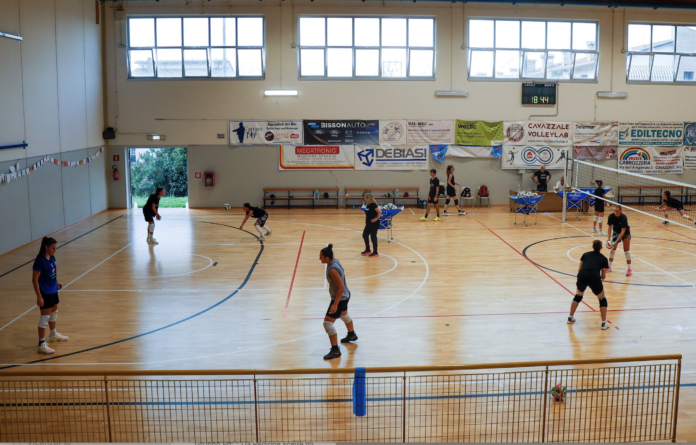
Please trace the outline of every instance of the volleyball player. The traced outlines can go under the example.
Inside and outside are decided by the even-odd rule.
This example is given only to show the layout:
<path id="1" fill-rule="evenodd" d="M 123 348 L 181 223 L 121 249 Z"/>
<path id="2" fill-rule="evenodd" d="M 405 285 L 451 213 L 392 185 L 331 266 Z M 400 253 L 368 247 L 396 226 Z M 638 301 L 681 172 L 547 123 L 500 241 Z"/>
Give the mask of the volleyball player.
<path id="1" fill-rule="evenodd" d="M 443 216 L 449 216 L 447 210 L 451 199 L 454 198 L 454 203 L 458 211 L 459 216 L 466 215 L 466 212 L 462 210 L 459 206 L 459 202 L 456 191 L 455 186 L 461 186 L 460 184 L 456 183 L 454 177 L 453 173 L 456 168 L 452 165 L 447 166 L 447 172 L 446 197 L 445 206 L 443 212 Z"/>
<path id="2" fill-rule="evenodd" d="M 608 226 L 608 232 L 611 233 L 610 238 L 607 239 L 608 243 L 611 239 L 612 244 L 609 259 L 610 264 L 609 265 L 608 271 L 611 272 L 616 250 L 620 241 L 623 243 L 623 248 L 628 268 L 626 276 L 632 276 L 631 263 L 630 244 L 631 236 L 630 227 L 628 224 L 627 216 L 623 214 L 621 206 L 616 206 L 613 212 L 608 218 L 607 224 Z"/>
<path id="3" fill-rule="evenodd" d="M 155 193 L 150 195 L 143 209 L 144 218 L 148 224 L 148 235 L 147 242 L 150 244 L 159 244 L 153 236 L 155 228 L 155 218 L 161 221 L 161 217 L 158 211 L 160 198 L 164 196 L 165 192 L 163 188 L 157 186 Z"/>
<path id="4" fill-rule="evenodd" d="M 367 255 L 371 258 L 379 257 L 378 250 L 378 244 L 377 235 L 380 224 L 379 220 L 382 214 L 382 212 L 375 200 L 372 194 L 367 193 L 364 197 L 366 205 L 366 218 L 365 227 L 363 233 L 363 238 L 365 243 L 366 249 L 361 253 L 363 256 Z M 370 237 L 371 238 L 374 251 L 370 249 Z"/>
<path id="5" fill-rule="evenodd" d="M 324 356 L 324 360 L 330 360 L 341 356 L 341 352 L 337 343 L 337 332 L 334 325 L 335 321 L 339 318 L 344 322 L 348 330 L 348 334 L 345 338 L 341 339 L 341 343 L 348 343 L 359 339 L 355 333 L 352 320 L 348 312 L 348 305 L 351 295 L 350 291 L 347 286 L 344 269 L 338 260 L 334 258 L 334 254 L 332 248 L 332 243 L 326 247 L 321 249 L 319 258 L 322 263 L 326 265 L 326 279 L 329 284 L 329 292 L 332 300 L 326 313 L 323 325 L 329 337 L 331 348 L 330 352 Z"/>
<path id="6" fill-rule="evenodd" d="M 667 212 L 669 210 L 677 210 L 682 217 L 688 220 L 693 221 L 691 217 L 685 213 L 684 207 L 682 202 L 675 198 L 671 198 L 671 192 L 667 190 L 662 193 L 662 204 L 655 210 Z M 663 223 L 665 225 L 670 222 L 666 219 Z"/>
<path id="7" fill-rule="evenodd" d="M 50 326 L 50 333 L 49 342 L 58 342 L 67 341 L 69 338 L 58 333 L 56 329 L 56 322 L 59 302 L 58 291 L 62 289 L 62 285 L 57 279 L 57 272 L 54 255 L 57 247 L 57 241 L 52 238 L 44 237 L 41 242 L 40 250 L 34 262 L 33 267 L 32 283 L 37 297 L 37 305 L 40 309 L 40 320 L 38 324 L 38 331 L 39 341 L 37 351 L 44 354 L 52 354 L 56 351 L 46 345 L 45 336 L 46 326 Z"/>
<path id="8" fill-rule="evenodd" d="M 595 197 L 594 207 L 595 213 L 592 232 L 597 233 L 601 235 L 607 235 L 602 229 L 603 219 L 605 210 L 604 207 L 605 203 L 603 199 L 599 199 L 605 197 L 605 191 L 603 187 L 603 180 L 596 180 L 597 187 L 594 191 L 593 194 Z M 599 225 L 599 229 L 597 229 L 597 224 Z"/>
<path id="9" fill-rule="evenodd" d="M 243 210 L 245 211 L 246 215 L 240 227 L 242 229 L 247 220 L 251 217 L 258 218 L 254 225 L 256 229 L 260 234 L 259 240 L 266 240 L 263 231 L 264 226 L 269 236 L 273 233 L 267 225 L 266 227 L 266 222 L 268 218 L 268 213 L 264 209 L 253 207 L 248 203 L 243 203 Z"/>
<path id="10" fill-rule="evenodd" d="M 429 194 L 427 200 L 427 206 L 425 216 L 421 217 L 420 220 L 427 221 L 428 216 L 431 206 L 434 206 L 436 211 L 437 216 L 433 219 L 436 221 L 440 221 L 440 217 L 438 204 L 440 189 L 440 182 L 436 175 L 436 170 L 431 168 L 430 173 L 431 177 L 430 182 L 430 187 Z"/>
<path id="11" fill-rule="evenodd" d="M 603 287 L 603 282 L 606 278 L 606 272 L 609 267 L 609 263 L 606 257 L 601 253 L 602 243 L 600 240 L 594 240 L 592 244 L 593 251 L 584 253 L 580 261 L 576 282 L 577 290 L 570 309 L 570 314 L 567 319 L 567 323 L 571 324 L 575 323 L 574 313 L 582 300 L 585 290 L 589 287 L 599 300 L 600 312 L 602 320 L 601 329 L 605 330 L 609 328 L 609 324 L 607 321 L 607 310 L 608 304 Z"/>

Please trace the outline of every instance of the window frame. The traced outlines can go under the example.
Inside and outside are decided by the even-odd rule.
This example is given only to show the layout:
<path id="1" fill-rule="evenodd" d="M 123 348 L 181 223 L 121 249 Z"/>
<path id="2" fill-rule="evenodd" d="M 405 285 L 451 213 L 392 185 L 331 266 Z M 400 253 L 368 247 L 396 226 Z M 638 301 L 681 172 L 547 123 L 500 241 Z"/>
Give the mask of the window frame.
<path id="1" fill-rule="evenodd" d="M 316 14 L 305 14 L 297 16 L 297 34 L 298 38 L 297 53 L 298 80 L 355 81 L 369 80 L 402 81 L 427 81 L 436 80 L 437 66 L 437 21 L 435 16 L 373 15 L 338 15 Z M 433 19 L 433 47 L 409 47 L 409 19 Z M 302 46 L 300 38 L 301 34 L 301 18 L 323 18 L 325 22 L 325 46 Z M 329 18 L 350 18 L 352 22 L 352 46 L 328 46 L 328 22 Z M 330 48 L 351 49 L 352 55 L 352 76 L 328 76 L 328 52 Z M 406 19 L 406 46 L 382 46 L 382 19 Z M 384 77 L 382 72 L 383 58 L 382 49 L 404 49 L 406 53 L 405 77 Z M 356 36 L 355 19 L 379 19 L 379 46 L 356 46 L 355 41 Z M 316 49 L 324 51 L 324 76 L 302 76 L 301 53 L 303 49 Z M 378 76 L 356 76 L 356 50 L 379 50 Z M 411 50 L 428 50 L 433 51 L 433 76 L 410 76 Z"/>
<path id="2" fill-rule="evenodd" d="M 626 31 L 626 82 L 632 84 L 655 85 L 659 86 L 672 85 L 696 85 L 696 79 L 688 80 L 678 80 L 680 66 L 681 66 L 682 57 L 696 57 L 696 53 L 677 52 L 678 32 L 678 27 L 696 27 L 696 24 L 651 22 L 631 21 L 626 24 L 625 33 Z M 650 51 L 629 51 L 628 47 L 629 29 L 630 25 L 650 25 Z M 651 81 L 653 72 L 655 57 L 660 55 L 667 56 L 680 57 L 676 64 L 673 77 L 671 81 Z M 670 26 L 674 27 L 674 50 L 671 52 L 655 52 L 653 46 L 653 26 Z M 639 56 L 650 56 L 648 80 L 629 80 L 634 55 Z"/>
<path id="3" fill-rule="evenodd" d="M 201 80 L 222 81 L 251 80 L 265 80 L 266 74 L 266 14 L 251 14 L 229 15 L 214 14 L 206 15 L 176 14 L 136 15 L 128 15 L 124 21 L 126 41 L 125 49 L 126 55 L 127 81 L 166 81 Z M 182 77 L 158 77 L 157 49 L 180 49 L 182 53 Z M 173 47 L 157 47 L 157 19 L 176 18 L 181 19 L 181 46 Z M 208 46 L 184 46 L 184 22 L 184 18 L 208 18 Z M 130 19 L 154 19 L 154 47 L 135 47 L 130 44 Z M 262 46 L 239 46 L 239 29 L 238 18 L 262 18 Z M 212 29 L 211 22 L 212 18 L 235 18 L 235 46 L 226 46 L 212 45 Z M 235 49 L 235 77 L 212 77 L 212 53 L 213 49 Z M 239 76 L 239 50 L 250 50 L 261 50 L 261 76 Z M 186 71 L 184 59 L 185 50 L 206 50 L 207 76 L 186 76 Z M 131 51 L 150 51 L 152 55 L 152 62 L 153 76 L 133 76 L 131 70 L 131 60 L 130 55 Z"/>
<path id="4" fill-rule="evenodd" d="M 528 82 L 532 81 L 547 82 L 598 83 L 599 69 L 601 56 L 599 49 L 600 42 L 599 21 L 593 20 L 552 19 L 532 18 L 513 18 L 487 17 L 468 17 L 466 24 L 466 48 L 467 80 L 477 82 Z M 516 51 L 520 52 L 519 78 L 496 78 L 496 54 L 498 50 L 507 51 Z M 480 47 L 473 47 L 469 45 L 471 28 L 470 24 L 471 20 L 488 20 L 493 21 L 493 47 L 486 48 Z M 569 79 L 548 78 L 548 52 L 571 52 L 572 64 Z M 496 25 L 497 21 L 519 22 L 519 48 L 496 48 Z M 573 23 L 591 23 L 596 25 L 595 33 L 596 50 L 573 50 Z M 548 23 L 570 23 L 570 49 L 548 49 Z M 522 22 L 539 22 L 545 24 L 544 49 L 523 47 L 522 30 Z M 493 68 L 491 77 L 471 76 L 471 60 L 473 51 L 488 51 L 493 52 Z M 596 54 L 596 60 L 594 72 L 594 78 L 585 79 L 579 78 L 574 80 L 576 54 Z M 524 77 L 524 64 L 525 53 L 545 53 L 543 77 Z"/>

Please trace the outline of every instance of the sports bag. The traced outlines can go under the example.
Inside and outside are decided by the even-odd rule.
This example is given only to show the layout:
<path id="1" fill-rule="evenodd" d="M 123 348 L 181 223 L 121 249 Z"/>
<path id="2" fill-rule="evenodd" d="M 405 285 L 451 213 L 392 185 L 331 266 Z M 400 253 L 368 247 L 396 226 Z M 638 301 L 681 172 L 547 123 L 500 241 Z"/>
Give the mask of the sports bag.
<path id="1" fill-rule="evenodd" d="M 487 197 L 489 196 L 489 192 L 487 186 L 485 185 L 481 185 L 479 189 L 478 195 L 481 197 Z"/>

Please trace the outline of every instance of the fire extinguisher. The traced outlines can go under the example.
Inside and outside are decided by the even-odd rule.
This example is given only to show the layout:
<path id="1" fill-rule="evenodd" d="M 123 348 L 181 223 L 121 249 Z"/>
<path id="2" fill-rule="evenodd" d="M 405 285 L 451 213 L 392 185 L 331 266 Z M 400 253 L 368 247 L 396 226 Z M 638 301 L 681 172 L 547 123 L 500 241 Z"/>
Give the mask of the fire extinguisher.
<path id="1" fill-rule="evenodd" d="M 114 164 L 112 167 L 113 175 L 113 179 L 117 181 L 118 179 L 119 181 L 119 174 L 117 166 Z"/>

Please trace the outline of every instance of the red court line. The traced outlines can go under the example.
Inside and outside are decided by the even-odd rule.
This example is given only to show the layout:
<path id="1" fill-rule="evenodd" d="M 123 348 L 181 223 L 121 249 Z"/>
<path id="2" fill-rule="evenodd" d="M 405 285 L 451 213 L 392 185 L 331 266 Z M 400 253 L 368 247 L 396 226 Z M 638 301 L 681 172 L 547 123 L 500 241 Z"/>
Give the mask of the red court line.
<path id="1" fill-rule="evenodd" d="M 661 226 L 656 226 L 662 229 L 676 234 L 694 240 L 696 240 L 696 238 L 693 238 L 686 235 L 682 234 L 678 232 L 673 231 L 664 227 L 660 225 Z"/>
<path id="2" fill-rule="evenodd" d="M 303 233 L 299 249 L 295 267 L 294 270 L 292 279 L 291 284 L 285 306 L 282 319 L 286 319 L 286 314 L 291 296 L 293 286 L 300 257 L 303 243 L 305 236 L 306 231 L 303 231 Z"/>
<path id="3" fill-rule="evenodd" d="M 477 220 L 477 221 L 493 234 L 516 252 L 526 260 L 530 262 L 535 267 L 547 276 L 572 295 L 574 296 L 575 292 L 570 291 L 570 290 L 550 275 L 543 269 L 538 266 L 532 261 L 526 257 L 520 252 L 492 230 L 484 225 L 484 224 Z M 589 305 L 583 300 L 582 303 L 584 304 L 594 312 L 597 311 Z"/>

